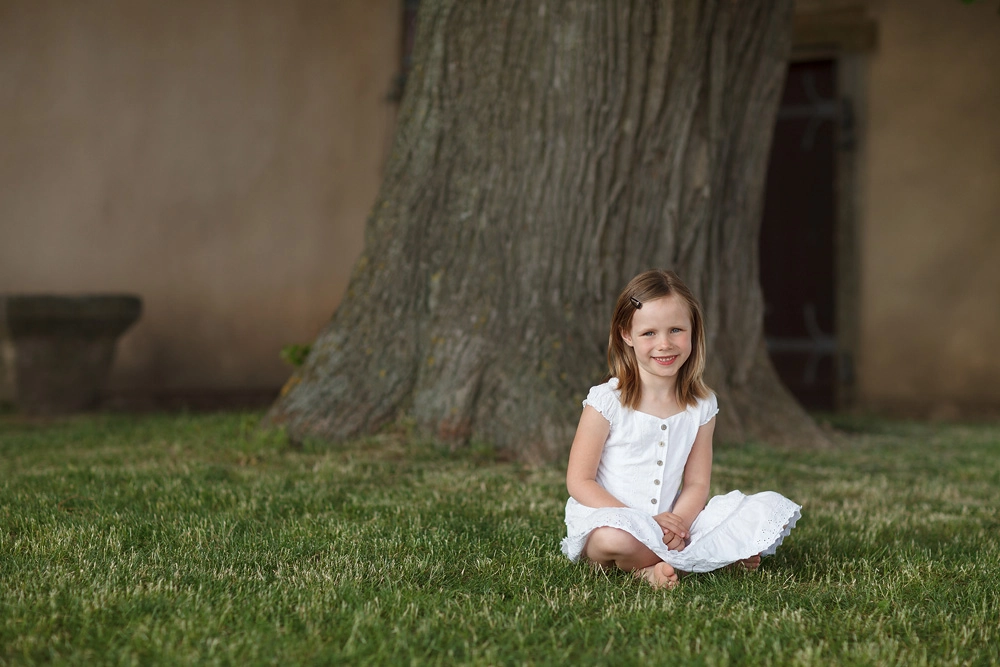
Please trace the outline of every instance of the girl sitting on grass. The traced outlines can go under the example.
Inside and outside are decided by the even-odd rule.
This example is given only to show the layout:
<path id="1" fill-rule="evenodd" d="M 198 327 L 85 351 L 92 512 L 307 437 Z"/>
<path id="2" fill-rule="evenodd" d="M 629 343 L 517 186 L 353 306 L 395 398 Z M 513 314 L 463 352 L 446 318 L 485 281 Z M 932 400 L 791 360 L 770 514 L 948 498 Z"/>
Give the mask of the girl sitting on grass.
<path id="1" fill-rule="evenodd" d="M 706 506 L 710 485 L 713 435 L 718 401 L 702 380 L 706 359 L 704 326 L 700 306 L 686 285 L 671 271 L 652 270 L 634 277 L 619 296 L 611 323 L 608 352 L 610 380 L 590 389 L 571 449 L 567 473 L 568 500 L 565 512 L 568 536 L 562 540 L 562 552 L 574 562 L 582 558 L 601 568 L 616 567 L 643 577 L 656 587 L 674 587 L 680 572 L 705 572 L 735 564 L 756 570 L 762 555 L 772 554 L 798 520 L 801 507 L 773 491 L 747 496 L 737 491 L 712 498 Z"/>

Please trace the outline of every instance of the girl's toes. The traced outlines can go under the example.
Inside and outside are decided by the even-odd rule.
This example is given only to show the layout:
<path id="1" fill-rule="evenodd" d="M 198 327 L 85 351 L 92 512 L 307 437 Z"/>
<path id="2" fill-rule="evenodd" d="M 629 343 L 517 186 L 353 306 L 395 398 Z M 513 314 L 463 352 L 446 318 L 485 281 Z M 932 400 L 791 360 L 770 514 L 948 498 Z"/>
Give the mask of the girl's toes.
<path id="1" fill-rule="evenodd" d="M 664 562 L 660 562 L 652 566 L 646 567 L 639 571 L 642 577 L 646 579 L 654 588 L 672 588 L 677 585 L 679 579 L 677 573 L 672 566 Z"/>
<path id="2" fill-rule="evenodd" d="M 761 561 L 760 555 L 755 555 L 748 558 L 737 561 L 729 567 L 734 570 L 751 571 L 755 571 L 760 567 Z"/>
<path id="3" fill-rule="evenodd" d="M 761 557 L 758 555 L 756 555 L 744 560 L 744 567 L 748 570 L 756 570 L 760 567 L 761 561 Z"/>
<path id="4" fill-rule="evenodd" d="M 671 588 L 679 582 L 679 576 L 675 569 L 670 565 L 664 562 L 661 562 L 654 566 L 657 572 L 659 580 L 668 588 Z"/>

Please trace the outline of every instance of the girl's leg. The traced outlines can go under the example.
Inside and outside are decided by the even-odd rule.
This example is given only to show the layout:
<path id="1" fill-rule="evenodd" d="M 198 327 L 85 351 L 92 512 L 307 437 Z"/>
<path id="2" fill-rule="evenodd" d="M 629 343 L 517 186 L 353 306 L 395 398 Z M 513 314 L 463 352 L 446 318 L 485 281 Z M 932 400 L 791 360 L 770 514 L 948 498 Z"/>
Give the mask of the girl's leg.
<path id="1" fill-rule="evenodd" d="M 603 527 L 593 530 L 584 548 L 584 557 L 602 568 L 614 566 L 626 571 L 630 571 L 646 579 L 656 587 L 673 587 L 678 582 L 678 576 L 673 567 L 662 561 L 648 548 L 626 531 L 609 527 Z"/>

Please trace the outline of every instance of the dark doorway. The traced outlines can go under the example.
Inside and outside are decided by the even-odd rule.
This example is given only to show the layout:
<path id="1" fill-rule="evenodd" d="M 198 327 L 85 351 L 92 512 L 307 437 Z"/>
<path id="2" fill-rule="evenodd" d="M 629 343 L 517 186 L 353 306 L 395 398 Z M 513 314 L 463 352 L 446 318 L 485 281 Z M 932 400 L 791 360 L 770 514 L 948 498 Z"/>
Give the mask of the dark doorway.
<path id="1" fill-rule="evenodd" d="M 803 405 L 812 409 L 833 409 L 836 405 L 836 357 L 837 353 L 836 308 L 836 204 L 835 187 L 838 126 L 844 113 L 836 91 L 836 63 L 832 60 L 791 63 L 776 124 L 768 172 L 760 246 L 760 271 L 765 304 L 764 327 L 770 356 L 782 380 Z"/>

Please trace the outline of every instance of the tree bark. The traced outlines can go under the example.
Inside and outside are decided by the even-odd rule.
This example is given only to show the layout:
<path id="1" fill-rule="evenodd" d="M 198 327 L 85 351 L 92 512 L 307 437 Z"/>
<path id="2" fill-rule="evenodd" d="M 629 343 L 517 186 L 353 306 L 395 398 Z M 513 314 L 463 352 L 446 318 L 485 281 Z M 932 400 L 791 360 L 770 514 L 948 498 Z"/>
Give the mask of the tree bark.
<path id="1" fill-rule="evenodd" d="M 824 438 L 779 382 L 764 351 L 757 246 L 769 146 L 790 47 L 791 0 L 704 0 L 579 2 L 571 0 L 423 0 L 420 10 L 414 60 L 382 189 L 367 223 L 364 253 L 354 271 L 346 297 L 269 414 L 271 422 L 285 425 L 292 438 L 348 439 L 402 418 L 451 443 L 485 440 L 529 460 L 552 460 L 567 452 L 586 390 L 603 379 L 609 320 L 616 295 L 634 274 L 652 267 L 674 268 L 699 296 L 705 309 L 709 347 L 709 383 L 721 397 L 720 438 L 734 440 L 757 438 L 812 446 Z"/>

